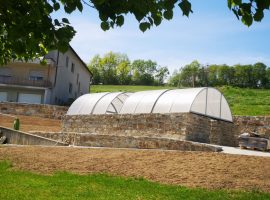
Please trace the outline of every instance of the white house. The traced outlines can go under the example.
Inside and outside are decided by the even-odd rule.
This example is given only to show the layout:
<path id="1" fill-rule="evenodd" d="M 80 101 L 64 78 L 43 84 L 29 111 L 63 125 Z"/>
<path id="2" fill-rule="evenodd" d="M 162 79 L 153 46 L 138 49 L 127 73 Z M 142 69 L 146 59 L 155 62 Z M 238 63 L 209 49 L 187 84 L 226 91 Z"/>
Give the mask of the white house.
<path id="1" fill-rule="evenodd" d="M 39 61 L 37 60 L 26 62 L 15 61 L 0 67 L 0 101 L 28 103 L 49 104 L 65 105 L 82 95 L 90 92 L 90 83 L 92 75 L 86 65 L 71 46 L 70 46 L 67 52 L 63 53 L 56 50 L 48 53 L 45 57 L 47 61 L 47 65 L 41 65 Z"/>

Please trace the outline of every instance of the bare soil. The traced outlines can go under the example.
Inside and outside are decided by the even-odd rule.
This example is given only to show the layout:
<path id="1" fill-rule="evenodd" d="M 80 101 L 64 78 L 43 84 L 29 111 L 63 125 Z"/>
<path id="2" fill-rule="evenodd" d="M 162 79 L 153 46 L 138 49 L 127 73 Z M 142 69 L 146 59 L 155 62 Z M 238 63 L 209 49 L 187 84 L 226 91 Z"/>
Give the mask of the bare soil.
<path id="1" fill-rule="evenodd" d="M 17 117 L 19 118 L 20 122 L 20 130 L 23 131 L 27 132 L 32 131 L 40 131 L 57 132 L 61 131 L 61 120 L 52 119 L 37 117 L 32 116 L 28 116 L 18 115 Z M 7 116 L 0 115 L 0 126 L 3 126 L 9 128 L 13 128 L 13 124 L 14 118 Z"/>
<path id="2" fill-rule="evenodd" d="M 270 192 L 270 158 L 263 157 L 232 155 L 217 153 L 168 151 L 154 150 L 138 150 L 116 149 L 101 149 L 85 148 L 63 147 L 37 147 L 32 146 L 10 147 L 0 146 L 0 160 L 10 160 L 15 169 L 27 170 L 44 174 L 50 174 L 56 171 L 69 171 L 80 174 L 95 173 L 106 173 L 114 175 L 137 177 L 143 177 L 149 180 L 163 183 L 180 185 L 192 187 L 201 187 L 211 189 L 229 189 L 258 190 Z"/>

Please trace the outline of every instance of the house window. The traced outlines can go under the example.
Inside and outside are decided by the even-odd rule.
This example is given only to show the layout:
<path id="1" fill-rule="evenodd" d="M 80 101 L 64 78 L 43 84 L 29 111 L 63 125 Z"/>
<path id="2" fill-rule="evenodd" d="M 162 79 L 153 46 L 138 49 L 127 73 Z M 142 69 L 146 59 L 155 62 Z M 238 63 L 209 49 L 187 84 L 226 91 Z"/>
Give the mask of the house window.
<path id="1" fill-rule="evenodd" d="M 29 78 L 29 80 L 38 81 L 40 81 L 44 79 L 44 72 L 42 71 L 30 71 Z"/>
<path id="2" fill-rule="evenodd" d="M 66 60 L 66 66 L 68 69 L 69 61 L 69 57 L 67 55 Z"/>
<path id="3" fill-rule="evenodd" d="M 73 87 L 71 83 L 69 83 L 69 92 L 71 95 L 72 91 L 72 87 Z"/>
<path id="4" fill-rule="evenodd" d="M 74 73 L 74 67 L 75 67 L 74 63 L 72 63 L 71 70 L 72 73 Z"/>
<path id="5" fill-rule="evenodd" d="M 39 76 L 30 76 L 29 79 L 30 80 L 38 81 L 43 80 L 43 77 Z"/>
<path id="6" fill-rule="evenodd" d="M 0 78 L 11 78 L 11 75 L 1 75 L 0 73 Z"/>
<path id="7" fill-rule="evenodd" d="M 12 77 L 11 76 L 11 70 L 7 67 L 0 67 L 0 78 L 4 79 Z"/>
<path id="8" fill-rule="evenodd" d="M 77 78 L 76 82 L 78 85 L 79 79 L 79 74 L 77 74 Z"/>

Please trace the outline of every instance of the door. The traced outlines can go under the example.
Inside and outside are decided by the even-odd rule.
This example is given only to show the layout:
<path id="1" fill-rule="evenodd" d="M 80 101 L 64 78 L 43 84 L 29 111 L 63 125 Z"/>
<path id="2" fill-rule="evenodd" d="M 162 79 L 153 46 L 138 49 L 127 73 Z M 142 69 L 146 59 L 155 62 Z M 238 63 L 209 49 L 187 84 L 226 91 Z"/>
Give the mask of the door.
<path id="1" fill-rule="evenodd" d="M 42 96 L 39 94 L 33 94 L 19 93 L 18 102 L 25 103 L 41 104 L 41 102 Z"/>
<path id="2" fill-rule="evenodd" d="M 0 102 L 8 101 L 7 100 L 7 92 L 0 92 Z"/>

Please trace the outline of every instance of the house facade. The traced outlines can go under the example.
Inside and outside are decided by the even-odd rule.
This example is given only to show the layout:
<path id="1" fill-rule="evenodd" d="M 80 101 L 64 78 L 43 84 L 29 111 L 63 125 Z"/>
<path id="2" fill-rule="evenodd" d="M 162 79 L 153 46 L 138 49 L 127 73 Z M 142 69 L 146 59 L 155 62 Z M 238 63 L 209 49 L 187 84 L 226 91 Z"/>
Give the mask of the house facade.
<path id="1" fill-rule="evenodd" d="M 70 104 L 76 98 L 84 94 L 89 93 L 90 89 L 90 83 L 92 75 L 86 65 L 77 54 L 74 49 L 70 46 L 68 51 L 64 53 L 57 51 L 50 51 L 45 57 L 47 62 L 46 65 L 41 65 L 39 60 L 35 60 L 27 62 L 16 61 L 0 67 L 0 101 L 27 103 L 47 104 L 64 105 Z"/>

